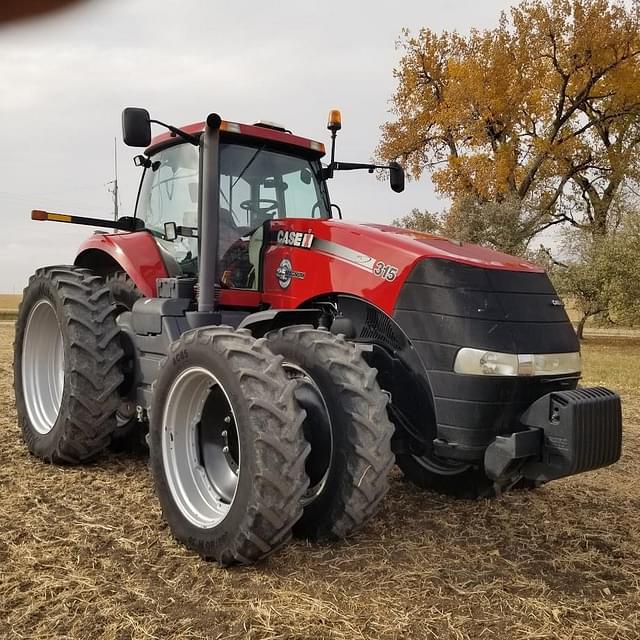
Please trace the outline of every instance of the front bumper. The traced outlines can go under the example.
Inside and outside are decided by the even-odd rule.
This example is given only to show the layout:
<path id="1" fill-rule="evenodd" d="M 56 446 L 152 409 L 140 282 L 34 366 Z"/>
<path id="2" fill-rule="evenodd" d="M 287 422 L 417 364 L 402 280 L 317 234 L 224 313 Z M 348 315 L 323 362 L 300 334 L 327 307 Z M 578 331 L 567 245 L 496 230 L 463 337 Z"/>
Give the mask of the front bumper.
<path id="1" fill-rule="evenodd" d="M 617 461 L 621 456 L 622 428 L 621 403 L 618 395 L 604 388 L 596 387 L 552 392 L 536 400 L 522 415 L 520 419 L 524 429 L 509 435 L 499 436 L 487 447 L 484 457 L 484 465 L 487 475 L 497 482 L 517 475 L 530 480 L 537 484 L 610 465 Z"/>

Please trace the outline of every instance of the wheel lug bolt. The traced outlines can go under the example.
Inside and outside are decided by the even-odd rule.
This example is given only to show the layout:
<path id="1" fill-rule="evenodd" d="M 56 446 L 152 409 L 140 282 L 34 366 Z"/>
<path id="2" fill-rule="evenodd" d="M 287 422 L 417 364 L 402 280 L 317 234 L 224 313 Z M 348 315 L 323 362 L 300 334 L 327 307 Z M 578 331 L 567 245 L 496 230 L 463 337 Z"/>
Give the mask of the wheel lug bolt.
<path id="1" fill-rule="evenodd" d="M 222 450 L 225 454 L 229 452 L 229 448 L 228 446 L 224 446 Z"/>
<path id="2" fill-rule="evenodd" d="M 227 438 L 228 434 L 229 433 L 225 430 L 224 429 L 221 433 L 221 435 L 223 438 Z"/>
<path id="3" fill-rule="evenodd" d="M 224 418 L 224 422 L 228 424 L 231 422 L 231 418 L 230 416 L 227 416 Z"/>

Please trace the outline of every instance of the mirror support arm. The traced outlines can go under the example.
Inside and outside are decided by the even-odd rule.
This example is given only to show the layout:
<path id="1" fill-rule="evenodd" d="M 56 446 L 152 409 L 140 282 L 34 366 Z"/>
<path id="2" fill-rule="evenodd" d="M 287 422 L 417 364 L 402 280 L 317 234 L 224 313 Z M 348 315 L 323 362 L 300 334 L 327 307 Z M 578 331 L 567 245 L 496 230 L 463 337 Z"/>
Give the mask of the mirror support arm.
<path id="1" fill-rule="evenodd" d="M 391 174 L 391 187 L 393 191 L 400 192 L 404 190 L 404 172 L 401 166 L 397 163 L 393 162 L 388 165 L 382 165 L 363 163 L 357 163 L 337 162 L 333 161 L 326 167 L 322 169 L 322 179 L 325 180 L 332 178 L 335 171 L 366 169 L 369 173 L 373 173 L 377 169 L 389 170 Z M 400 178 L 399 182 L 396 177 Z"/>
<path id="2" fill-rule="evenodd" d="M 199 138 L 188 133 L 178 128 L 155 119 L 150 119 L 149 122 L 161 125 L 167 129 L 173 134 L 194 145 L 195 146 L 199 146 Z"/>
<path id="3" fill-rule="evenodd" d="M 327 179 L 333 177 L 333 172 L 336 171 L 353 170 L 366 169 L 369 173 L 373 173 L 375 169 L 393 170 L 394 167 L 387 165 L 381 165 L 361 163 L 333 162 L 322 170 L 322 175 L 323 179 Z"/>

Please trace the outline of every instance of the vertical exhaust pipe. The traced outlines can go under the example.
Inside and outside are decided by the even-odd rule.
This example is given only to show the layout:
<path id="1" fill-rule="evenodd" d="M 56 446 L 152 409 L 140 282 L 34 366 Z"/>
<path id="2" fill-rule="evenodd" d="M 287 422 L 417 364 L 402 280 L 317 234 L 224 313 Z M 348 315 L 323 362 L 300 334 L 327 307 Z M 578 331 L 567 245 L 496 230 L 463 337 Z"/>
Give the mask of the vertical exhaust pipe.
<path id="1" fill-rule="evenodd" d="M 198 212 L 200 234 L 198 314 L 216 312 L 215 292 L 217 269 L 219 226 L 219 132 L 222 120 L 218 114 L 213 113 L 207 117 L 204 132 L 200 139 L 200 194 Z"/>

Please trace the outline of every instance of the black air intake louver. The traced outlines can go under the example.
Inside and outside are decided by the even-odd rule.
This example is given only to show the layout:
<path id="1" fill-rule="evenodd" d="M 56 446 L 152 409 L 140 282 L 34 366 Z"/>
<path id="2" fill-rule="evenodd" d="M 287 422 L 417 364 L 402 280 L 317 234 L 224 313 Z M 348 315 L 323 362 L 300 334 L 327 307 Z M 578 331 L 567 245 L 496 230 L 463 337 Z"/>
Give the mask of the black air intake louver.
<path id="1" fill-rule="evenodd" d="M 387 346 L 393 350 L 401 350 L 403 343 L 401 336 L 397 336 L 395 327 L 388 317 L 374 308 L 370 307 L 367 310 L 366 321 L 362 327 L 359 338 L 369 342 L 375 342 Z"/>

